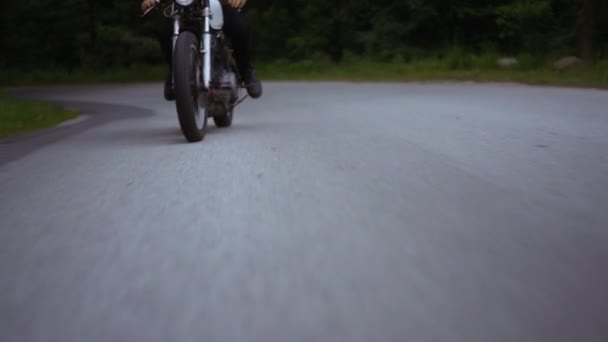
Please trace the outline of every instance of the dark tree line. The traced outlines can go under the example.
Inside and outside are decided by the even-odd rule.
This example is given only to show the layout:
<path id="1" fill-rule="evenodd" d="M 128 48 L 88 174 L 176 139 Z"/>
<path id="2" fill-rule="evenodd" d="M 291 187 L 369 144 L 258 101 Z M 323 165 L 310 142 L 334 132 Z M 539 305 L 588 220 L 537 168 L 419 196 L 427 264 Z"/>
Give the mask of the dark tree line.
<path id="1" fill-rule="evenodd" d="M 425 57 L 436 57 L 455 49 L 468 53 L 485 53 L 490 52 L 508 55 L 523 53 L 550 58 L 565 55 L 578 55 L 590 61 L 603 57 L 608 50 L 608 1 L 596 0 L 358 0 L 250 0 L 247 9 L 251 21 L 254 26 L 259 59 L 268 60 L 284 59 L 295 60 L 322 57 L 338 62 L 354 56 L 382 60 L 407 60 Z M 7 2 L 0 13 L 0 68 L 109 67 L 143 63 L 153 64 L 162 62 L 157 40 L 163 18 L 159 15 L 144 19 L 139 18 L 139 0 L 134 0 L 22 0 Z"/>

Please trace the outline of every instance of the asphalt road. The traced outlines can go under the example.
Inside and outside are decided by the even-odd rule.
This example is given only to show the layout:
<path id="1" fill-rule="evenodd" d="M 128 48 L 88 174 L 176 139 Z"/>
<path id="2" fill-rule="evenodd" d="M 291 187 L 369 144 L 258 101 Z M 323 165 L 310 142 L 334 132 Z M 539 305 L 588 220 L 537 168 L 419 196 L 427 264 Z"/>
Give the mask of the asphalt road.
<path id="1" fill-rule="evenodd" d="M 236 114 L 234 127 L 224 130 L 212 128 L 203 143 L 185 144 L 172 104 L 161 99 L 161 85 L 102 86 L 29 89 L 21 94 L 69 103 L 90 115 L 90 120 L 44 134 L 2 142 L 0 165 L 0 342 L 77 342 L 116 341 L 141 342 L 323 341 L 608 342 L 608 91 L 534 87 L 505 84 L 429 84 L 267 83 L 263 99 L 246 101 Z"/>

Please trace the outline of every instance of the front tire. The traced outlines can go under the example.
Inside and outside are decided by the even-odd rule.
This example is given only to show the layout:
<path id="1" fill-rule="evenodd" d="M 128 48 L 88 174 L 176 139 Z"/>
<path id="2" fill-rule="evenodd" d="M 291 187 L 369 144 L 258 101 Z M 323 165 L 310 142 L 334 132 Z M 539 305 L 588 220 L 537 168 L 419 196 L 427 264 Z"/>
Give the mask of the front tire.
<path id="1" fill-rule="evenodd" d="M 174 81 L 176 108 L 181 129 L 185 137 L 188 142 L 198 142 L 204 139 L 206 130 L 208 114 L 206 108 L 199 108 L 199 96 L 204 96 L 200 91 L 200 72 L 201 60 L 199 52 L 199 41 L 192 32 L 184 31 L 179 36 L 176 42 L 174 56 Z"/>

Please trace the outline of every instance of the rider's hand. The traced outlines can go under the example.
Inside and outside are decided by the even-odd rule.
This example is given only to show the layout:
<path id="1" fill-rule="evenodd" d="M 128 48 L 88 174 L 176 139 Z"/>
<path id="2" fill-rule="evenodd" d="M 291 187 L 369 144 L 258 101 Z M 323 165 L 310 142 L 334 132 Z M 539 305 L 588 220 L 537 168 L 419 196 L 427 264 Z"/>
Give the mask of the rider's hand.
<path id="1" fill-rule="evenodd" d="M 227 2 L 229 6 L 239 9 L 244 7 L 247 1 L 248 0 L 227 0 L 224 2 Z"/>
<path id="2" fill-rule="evenodd" d="M 151 8 L 156 5 L 156 0 L 143 0 L 143 2 L 141 4 L 141 8 L 142 12 L 145 12 Z"/>

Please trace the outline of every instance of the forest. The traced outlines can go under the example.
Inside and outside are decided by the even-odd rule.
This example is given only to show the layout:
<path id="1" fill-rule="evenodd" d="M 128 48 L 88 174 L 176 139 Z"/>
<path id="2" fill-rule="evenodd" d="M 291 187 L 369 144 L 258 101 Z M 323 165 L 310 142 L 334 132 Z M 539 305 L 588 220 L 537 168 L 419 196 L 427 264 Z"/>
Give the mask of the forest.
<path id="1" fill-rule="evenodd" d="M 440 58 L 455 53 L 476 55 L 487 54 L 545 61 L 565 56 L 578 56 L 591 63 L 604 59 L 608 50 L 608 0 L 401 0 L 397 1 L 377 0 L 326 1 L 322 0 L 250 0 L 244 8 L 255 31 L 256 55 L 259 62 L 317 60 L 321 59 L 336 63 L 356 59 L 405 63 L 424 58 Z M 162 58 L 158 41 L 164 19 L 160 13 L 144 18 L 140 17 L 140 3 L 136 0 L 61 0 L 22 0 L 6 2 L 0 15 L 0 69 L 5 70 L 71 69 L 86 68 L 97 69 L 162 64 Z"/>

